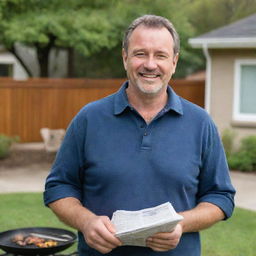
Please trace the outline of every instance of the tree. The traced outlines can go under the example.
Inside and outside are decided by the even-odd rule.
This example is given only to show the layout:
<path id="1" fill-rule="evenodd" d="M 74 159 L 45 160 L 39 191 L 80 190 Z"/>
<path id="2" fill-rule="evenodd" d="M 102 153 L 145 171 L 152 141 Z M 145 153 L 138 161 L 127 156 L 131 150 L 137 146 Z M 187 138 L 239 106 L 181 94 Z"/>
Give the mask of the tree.
<path id="1" fill-rule="evenodd" d="M 212 30 L 229 24 L 252 14 L 256 12 L 256 0 L 242 0 L 244 1 L 238 0 L 191 0 L 191 4 L 188 7 L 186 11 L 189 18 L 189 21 L 194 28 L 197 35 L 208 32 Z"/>
<path id="2" fill-rule="evenodd" d="M 147 0 L 124 0 L 116 3 L 115 6 L 115 12 L 122 17 L 122 23 L 120 21 L 117 29 L 119 32 L 119 40 L 115 47 L 111 48 L 103 48 L 97 53 L 85 57 L 78 54 L 76 54 L 75 69 L 75 75 L 79 77 L 87 76 L 88 77 L 120 77 L 124 77 L 125 73 L 123 69 L 121 55 L 121 45 L 124 31 L 129 23 L 138 16 L 145 14 L 152 14 L 164 16 L 170 19 L 174 24 L 181 38 L 181 47 L 179 63 L 174 77 L 183 77 L 204 65 L 203 58 L 200 57 L 201 51 L 192 49 L 188 44 L 188 39 L 194 35 L 194 29 L 188 21 L 188 16 L 186 15 L 184 6 L 189 5 L 189 0 L 153 0 L 155 1 Z"/>
<path id="3" fill-rule="evenodd" d="M 36 50 L 38 62 L 40 67 L 40 76 L 44 77 L 48 77 L 49 54 L 52 48 L 60 48 L 73 49 L 81 54 L 85 56 L 91 55 L 103 48 L 109 49 L 117 44 L 119 37 L 119 31 L 115 29 L 119 24 L 121 17 L 113 15 L 113 7 L 116 1 L 90 0 L 4 0 L 0 0 L 0 42 L 4 47 L 15 55 L 30 76 L 32 75 L 30 70 L 22 58 L 18 55 L 17 46 L 19 44 L 32 47 Z"/>

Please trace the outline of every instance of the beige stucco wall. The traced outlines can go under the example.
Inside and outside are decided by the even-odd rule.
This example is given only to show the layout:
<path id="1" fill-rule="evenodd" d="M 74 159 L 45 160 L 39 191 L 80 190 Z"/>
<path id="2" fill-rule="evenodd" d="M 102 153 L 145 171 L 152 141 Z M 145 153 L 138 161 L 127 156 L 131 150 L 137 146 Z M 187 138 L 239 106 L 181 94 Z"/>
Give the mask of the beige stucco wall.
<path id="1" fill-rule="evenodd" d="M 210 113 L 216 124 L 220 132 L 227 128 L 232 129 L 236 132 L 237 136 L 237 141 L 241 138 L 245 136 L 252 135 L 256 135 L 256 124 L 242 124 L 234 123 L 232 119 L 233 109 L 234 87 L 235 78 L 234 73 L 235 65 L 235 61 L 239 59 L 256 59 L 256 49 L 216 49 L 210 51 L 211 61 L 211 77 L 210 100 Z"/>

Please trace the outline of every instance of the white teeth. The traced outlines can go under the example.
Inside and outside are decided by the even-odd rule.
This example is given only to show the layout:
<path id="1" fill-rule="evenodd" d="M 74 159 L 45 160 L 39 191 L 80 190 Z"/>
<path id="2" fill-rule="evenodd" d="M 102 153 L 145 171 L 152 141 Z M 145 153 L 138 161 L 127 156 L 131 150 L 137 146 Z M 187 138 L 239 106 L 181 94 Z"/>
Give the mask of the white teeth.
<path id="1" fill-rule="evenodd" d="M 158 76 L 156 75 L 149 75 L 143 74 L 144 77 L 151 78 L 156 78 Z"/>

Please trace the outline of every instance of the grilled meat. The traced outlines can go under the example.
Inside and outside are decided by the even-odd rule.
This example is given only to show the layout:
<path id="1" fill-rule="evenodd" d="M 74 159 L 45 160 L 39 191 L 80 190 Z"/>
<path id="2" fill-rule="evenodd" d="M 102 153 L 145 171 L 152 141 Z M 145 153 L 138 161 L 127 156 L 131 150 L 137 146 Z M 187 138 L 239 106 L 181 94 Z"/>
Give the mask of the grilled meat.
<path id="1" fill-rule="evenodd" d="M 46 248 L 56 246 L 58 245 L 58 242 L 54 240 L 49 240 L 42 238 L 34 236 L 25 236 L 21 234 L 18 234 L 14 236 L 11 241 L 15 243 L 20 246 L 34 245 L 40 248 Z"/>

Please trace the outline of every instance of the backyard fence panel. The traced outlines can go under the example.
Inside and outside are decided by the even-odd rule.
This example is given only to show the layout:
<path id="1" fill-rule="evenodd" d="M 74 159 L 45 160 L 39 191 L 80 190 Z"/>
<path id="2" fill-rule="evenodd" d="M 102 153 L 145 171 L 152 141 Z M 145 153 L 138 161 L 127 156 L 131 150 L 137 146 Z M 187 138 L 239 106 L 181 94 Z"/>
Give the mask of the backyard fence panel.
<path id="1" fill-rule="evenodd" d="M 178 80 L 173 80 L 171 83 L 172 88 L 174 89 L 177 94 L 186 99 L 204 108 L 205 82 L 204 80 L 187 80 L 179 79 L 181 80 L 176 79 Z"/>
<path id="2" fill-rule="evenodd" d="M 0 133 L 12 136 L 18 135 L 21 142 L 35 142 L 42 141 L 40 134 L 40 128 L 47 127 L 53 129 L 57 129 L 62 128 L 66 129 L 69 123 L 78 111 L 86 104 L 111 94 L 118 90 L 125 79 L 35 79 L 31 79 L 24 81 L 16 81 L 8 79 L 0 79 Z M 178 94 L 202 107 L 204 106 L 204 81 L 172 80 L 171 85 Z"/>

